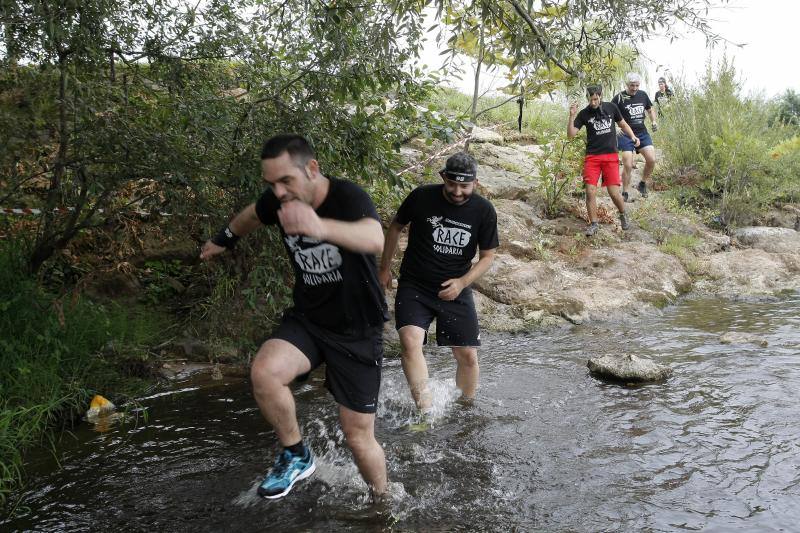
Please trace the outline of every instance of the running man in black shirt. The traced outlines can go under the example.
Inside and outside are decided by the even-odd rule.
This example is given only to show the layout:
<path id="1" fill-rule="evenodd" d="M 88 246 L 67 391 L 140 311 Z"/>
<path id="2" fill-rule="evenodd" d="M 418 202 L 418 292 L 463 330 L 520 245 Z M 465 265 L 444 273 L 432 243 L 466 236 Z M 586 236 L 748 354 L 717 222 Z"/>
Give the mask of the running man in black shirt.
<path id="1" fill-rule="evenodd" d="M 251 204 L 233 218 L 228 226 L 203 246 L 200 258 L 206 260 L 233 246 L 237 240 L 263 225 L 278 225 L 294 269 L 293 307 L 286 312 L 280 325 L 258 351 L 250 369 L 254 395 L 264 417 L 272 425 L 283 448 L 272 469 L 258 488 L 259 495 L 268 498 L 280 498 L 289 492 L 296 482 L 311 475 L 316 468 L 309 448 L 303 442 L 296 416 L 295 401 L 288 384 L 322 364 L 326 363 L 326 385 L 339 405 L 340 423 L 361 475 L 377 497 L 386 492 L 387 480 L 384 452 L 373 434 L 383 355 L 382 325 L 388 318 L 385 300 L 378 281 L 375 255 L 382 250 L 384 239 L 377 212 L 368 195 L 354 183 L 322 175 L 311 147 L 304 138 L 296 135 L 279 135 L 268 140 L 261 151 L 262 174 L 268 188 L 256 203 Z"/>
<path id="2" fill-rule="evenodd" d="M 633 159 L 634 151 L 642 154 L 645 159 L 645 166 L 642 179 L 636 187 L 642 197 L 646 198 L 648 193 L 646 183 L 652 174 L 656 162 L 655 153 L 652 140 L 645 125 L 645 114 L 649 114 L 654 132 L 658 129 L 656 113 L 648 96 L 644 91 L 638 90 L 641 78 L 637 73 L 628 73 L 626 80 L 627 89 L 614 97 L 612 101 L 619 109 L 624 119 L 629 125 L 640 142 L 639 146 L 634 146 L 632 142 L 624 136 L 619 138 L 619 149 L 622 153 L 623 169 L 623 196 L 625 201 L 629 201 L 629 192 L 631 175 L 633 167 Z"/>
<path id="3" fill-rule="evenodd" d="M 427 385 L 428 371 L 422 350 L 431 321 L 436 318 L 436 338 L 438 345 L 450 347 L 457 362 L 456 382 L 465 399 L 472 399 L 477 389 L 479 374 L 477 348 L 480 344 L 478 321 L 470 285 L 488 270 L 492 263 L 499 244 L 496 213 L 491 203 L 474 192 L 477 186 L 477 162 L 466 153 L 457 153 L 449 158 L 440 174 L 444 183 L 440 185 L 424 185 L 413 190 L 403 202 L 388 230 L 379 273 L 381 284 L 386 288 L 392 288 L 391 264 L 403 228 L 410 223 L 408 245 L 403 258 L 395 301 L 395 318 L 402 348 L 402 366 L 415 403 L 423 414 L 432 407 L 432 399 Z M 471 262 L 479 248 L 479 261 Z"/>
<path id="4" fill-rule="evenodd" d="M 586 190 L 586 205 L 591 223 L 584 233 L 588 236 L 594 235 L 598 230 L 596 197 L 598 184 L 601 176 L 605 187 L 618 210 L 622 229 L 627 230 L 629 226 L 625 211 L 624 201 L 620 193 L 619 159 L 617 149 L 617 136 L 615 123 L 619 126 L 635 146 L 639 146 L 639 141 L 621 115 L 619 109 L 614 104 L 602 101 L 602 88 L 598 85 L 589 85 L 587 91 L 588 105 L 578 113 L 576 104 L 571 105 L 567 129 L 568 138 L 574 138 L 581 127 L 587 126 L 587 142 L 583 173 Z"/>

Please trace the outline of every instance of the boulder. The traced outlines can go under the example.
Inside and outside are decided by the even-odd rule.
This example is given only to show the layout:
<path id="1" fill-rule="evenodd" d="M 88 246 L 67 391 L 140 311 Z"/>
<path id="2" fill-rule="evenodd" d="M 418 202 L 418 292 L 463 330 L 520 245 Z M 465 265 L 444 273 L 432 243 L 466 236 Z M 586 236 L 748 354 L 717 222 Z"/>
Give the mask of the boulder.
<path id="1" fill-rule="evenodd" d="M 736 229 L 732 234 L 738 244 L 743 246 L 760 249 L 772 253 L 792 253 L 796 254 L 800 253 L 800 233 L 791 228 L 770 227 L 762 226 L 750 226 Z"/>
<path id="2" fill-rule="evenodd" d="M 651 360 L 632 355 L 619 356 L 615 355 L 606 355 L 589 359 L 587 365 L 592 373 L 602 377 L 628 382 L 650 382 L 661 381 L 669 377 L 672 373 L 672 368 L 656 363 Z"/>
<path id="3" fill-rule="evenodd" d="M 800 278 L 797 274 L 800 261 L 797 254 L 774 254 L 756 248 L 743 250 L 733 250 L 712 255 L 704 265 L 706 276 L 696 282 L 695 289 L 702 293 L 735 298 L 754 296 L 773 295 L 777 293 L 800 288 Z"/>
<path id="4" fill-rule="evenodd" d="M 541 310 L 579 325 L 593 319 L 607 320 L 615 316 L 640 314 L 669 303 L 691 287 L 691 280 L 679 261 L 674 257 L 660 252 L 656 246 L 639 243 L 630 243 L 600 249 L 586 248 L 580 256 L 569 261 L 555 258 L 547 260 L 530 260 L 499 252 L 490 270 L 476 282 L 476 289 L 497 302 L 532 311 Z"/>
<path id="5" fill-rule="evenodd" d="M 487 129 L 474 126 L 471 133 L 471 141 L 477 143 L 496 143 L 501 144 L 505 141 L 502 135 L 494 131 Z"/>
<path id="6" fill-rule="evenodd" d="M 753 334 L 744 332 L 730 331 L 732 332 L 727 332 L 721 335 L 719 341 L 723 344 L 754 344 L 763 347 L 768 347 L 768 341 L 763 337 Z"/>
<path id="7" fill-rule="evenodd" d="M 516 257 L 523 257 L 535 260 L 540 253 L 542 236 L 537 229 L 543 222 L 537 215 L 537 210 L 531 205 L 523 201 L 499 199 L 493 201 L 497 213 L 498 227 L 500 246 L 498 251 L 508 253 Z"/>
<path id="8" fill-rule="evenodd" d="M 501 198 L 515 200 L 525 199 L 531 194 L 534 184 L 518 173 L 493 167 L 479 167 L 479 185 L 478 190 L 480 194 L 490 199 L 496 199 Z"/>

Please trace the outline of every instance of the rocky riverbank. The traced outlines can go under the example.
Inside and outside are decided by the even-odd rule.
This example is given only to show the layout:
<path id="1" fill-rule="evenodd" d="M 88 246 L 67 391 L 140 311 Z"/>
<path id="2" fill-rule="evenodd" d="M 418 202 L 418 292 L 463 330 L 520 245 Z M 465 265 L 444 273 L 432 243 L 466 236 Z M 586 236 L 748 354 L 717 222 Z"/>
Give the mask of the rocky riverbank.
<path id="1" fill-rule="evenodd" d="M 612 202 L 604 192 L 598 198 L 602 230 L 592 238 L 583 237 L 585 211 L 582 194 L 569 197 L 564 215 L 554 219 L 545 219 L 535 162 L 543 150 L 538 146 L 506 142 L 497 134 L 480 134 L 470 147 L 479 164 L 480 192 L 492 200 L 497 210 L 501 244 L 493 267 L 474 286 L 483 328 L 499 331 L 522 331 L 566 323 L 580 324 L 598 320 L 625 320 L 660 309 L 683 294 L 694 293 L 736 299 L 767 298 L 800 288 L 800 233 L 794 228 L 800 218 L 800 205 L 786 205 L 764 217 L 767 226 L 741 228 L 728 232 L 710 228 L 698 214 L 679 206 L 667 193 L 655 190 L 644 200 L 633 190 L 634 203 L 626 204 L 632 223 L 631 230 L 621 231 Z M 410 162 L 424 160 L 424 152 L 408 146 L 403 153 Z M 639 164 L 632 181 L 637 184 L 643 165 Z M 442 164 L 448 153 L 430 164 Z"/>

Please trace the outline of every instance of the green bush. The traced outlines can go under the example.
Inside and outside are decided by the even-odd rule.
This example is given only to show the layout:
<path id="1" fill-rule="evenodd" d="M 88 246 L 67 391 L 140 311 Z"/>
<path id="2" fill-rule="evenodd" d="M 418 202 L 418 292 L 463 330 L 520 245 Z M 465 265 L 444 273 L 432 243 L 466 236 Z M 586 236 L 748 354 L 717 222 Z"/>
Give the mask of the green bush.
<path id="1" fill-rule="evenodd" d="M 570 194 L 575 191 L 582 182 L 580 177 L 582 164 L 584 157 L 584 143 L 579 139 L 567 139 L 565 132 L 548 137 L 546 144 L 542 144 L 543 154 L 536 161 L 538 176 L 539 187 L 545 201 L 544 210 L 547 217 L 553 218 L 559 216 L 564 206 L 564 199 Z"/>
<path id="2" fill-rule="evenodd" d="M 26 449 L 54 435 L 47 430 L 70 420 L 86 406 L 86 401 L 95 391 L 107 394 L 135 391 L 136 381 L 127 379 L 123 382 L 115 360 L 100 355 L 101 351 L 112 351 L 117 358 L 121 346 L 135 347 L 155 337 L 164 324 L 152 313 L 136 314 L 119 306 L 101 306 L 79 297 L 70 295 L 58 297 L 45 292 L 35 279 L 24 273 L 25 257 L 18 243 L 2 242 L 0 247 L 0 330 L 4 333 L 0 339 L 0 507 L 4 504 L 9 493 L 21 480 L 23 455 Z"/>
<path id="3" fill-rule="evenodd" d="M 695 89 L 678 88 L 672 102 L 665 110 L 656 142 L 665 151 L 667 175 L 672 177 L 673 184 L 690 189 L 684 197 L 693 198 L 705 207 L 712 207 L 718 211 L 723 224 L 738 225 L 749 223 L 766 207 L 785 197 L 794 195 L 800 178 L 791 155 L 776 158 L 771 155 L 772 148 L 793 135 L 792 127 L 772 123 L 771 118 L 773 112 L 770 104 L 759 97 L 743 97 L 734 66 L 724 60 L 716 71 L 709 66 L 700 86 Z"/>

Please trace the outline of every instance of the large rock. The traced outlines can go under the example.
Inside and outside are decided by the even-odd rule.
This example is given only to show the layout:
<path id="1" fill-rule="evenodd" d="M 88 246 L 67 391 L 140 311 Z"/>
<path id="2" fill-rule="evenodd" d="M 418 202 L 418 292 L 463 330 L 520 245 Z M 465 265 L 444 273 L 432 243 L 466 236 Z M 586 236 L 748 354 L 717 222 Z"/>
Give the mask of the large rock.
<path id="1" fill-rule="evenodd" d="M 711 255 L 704 264 L 706 276 L 695 283 L 695 289 L 703 293 L 735 298 L 753 296 L 773 295 L 777 293 L 800 288 L 800 257 L 796 254 L 774 254 L 755 248 L 754 249 L 734 250 Z"/>
<path id="2" fill-rule="evenodd" d="M 525 202 L 514 200 L 501 199 L 493 201 L 497 213 L 500 244 L 499 251 L 510 254 L 516 257 L 525 257 L 531 259 L 537 259 L 541 252 L 541 234 L 537 228 L 542 225 L 542 220 L 538 217 L 536 208 Z"/>
<path id="3" fill-rule="evenodd" d="M 762 226 L 752 226 L 737 229 L 733 232 L 733 236 L 740 245 L 763 250 L 772 253 L 792 253 L 796 254 L 800 253 L 800 233 L 791 228 L 768 227 Z"/>
<path id="4" fill-rule="evenodd" d="M 661 381 L 669 377 L 673 373 L 671 368 L 654 362 L 651 360 L 632 355 L 619 356 L 615 355 L 606 355 L 601 357 L 589 359 L 587 365 L 592 373 L 602 377 L 628 382 L 650 382 Z"/>
<path id="5" fill-rule="evenodd" d="M 507 199 L 518 200 L 527 198 L 532 192 L 534 185 L 531 181 L 525 178 L 518 173 L 492 167 L 479 167 L 479 193 L 487 198 L 494 199 L 502 198 Z"/>
<path id="6" fill-rule="evenodd" d="M 494 131 L 476 126 L 472 128 L 471 137 L 472 142 L 481 143 L 496 143 L 500 144 L 504 142 L 504 139 L 502 135 Z"/>
<path id="7" fill-rule="evenodd" d="M 541 310 L 578 324 L 594 319 L 606 320 L 614 316 L 636 314 L 667 304 L 691 286 L 691 281 L 678 259 L 660 252 L 656 246 L 639 243 L 600 249 L 586 249 L 581 257 L 567 262 L 563 260 L 523 260 L 504 253 L 498 254 L 492 267 L 476 284 L 479 290 L 497 302 L 534 311 Z"/>

